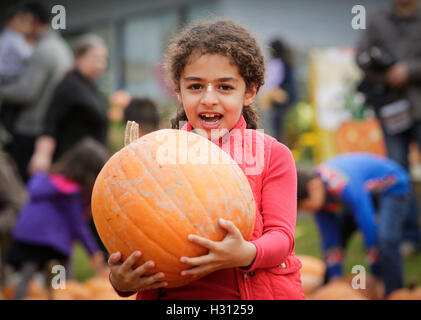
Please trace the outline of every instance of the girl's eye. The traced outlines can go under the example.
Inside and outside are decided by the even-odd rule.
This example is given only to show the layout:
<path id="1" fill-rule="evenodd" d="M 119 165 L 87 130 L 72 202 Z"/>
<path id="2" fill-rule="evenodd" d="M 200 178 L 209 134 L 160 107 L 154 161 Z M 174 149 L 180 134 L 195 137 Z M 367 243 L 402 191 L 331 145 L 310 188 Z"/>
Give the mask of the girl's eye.
<path id="1" fill-rule="evenodd" d="M 233 87 L 229 85 L 222 84 L 218 87 L 223 91 L 229 91 L 234 89 Z"/>
<path id="2" fill-rule="evenodd" d="M 192 85 L 188 86 L 188 89 L 193 90 L 200 90 L 204 87 L 200 84 L 190 84 Z"/>

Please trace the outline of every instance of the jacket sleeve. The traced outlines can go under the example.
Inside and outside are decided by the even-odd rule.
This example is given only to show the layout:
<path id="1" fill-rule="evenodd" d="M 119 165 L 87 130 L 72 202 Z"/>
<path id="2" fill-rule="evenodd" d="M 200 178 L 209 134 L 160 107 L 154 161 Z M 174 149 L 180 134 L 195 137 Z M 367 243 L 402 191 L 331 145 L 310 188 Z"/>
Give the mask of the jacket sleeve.
<path id="1" fill-rule="evenodd" d="M 75 234 L 85 247 L 89 254 L 91 255 L 100 250 L 84 216 L 83 203 L 81 198 L 79 194 L 74 194 L 76 195 L 71 196 L 68 202 L 66 207 L 69 224 L 70 224 Z"/>
<path id="2" fill-rule="evenodd" d="M 0 85 L 0 96 L 19 104 L 28 104 L 32 103 L 38 99 L 40 94 L 44 88 L 44 85 L 50 75 L 50 64 L 51 54 L 38 51 L 36 51 L 28 61 L 28 65 L 24 72 L 16 82 L 6 85 Z"/>
<path id="3" fill-rule="evenodd" d="M 263 233 L 261 237 L 253 241 L 257 249 L 256 257 L 252 265 L 248 271 L 258 268 L 263 268 L 272 267 L 278 265 L 290 255 L 293 250 L 295 244 L 294 233 L 296 221 L 297 205 L 297 180 L 295 162 L 289 149 L 285 146 L 277 142 L 273 142 L 269 152 L 266 171 L 262 184 L 262 195 L 261 212 L 263 219 Z"/>

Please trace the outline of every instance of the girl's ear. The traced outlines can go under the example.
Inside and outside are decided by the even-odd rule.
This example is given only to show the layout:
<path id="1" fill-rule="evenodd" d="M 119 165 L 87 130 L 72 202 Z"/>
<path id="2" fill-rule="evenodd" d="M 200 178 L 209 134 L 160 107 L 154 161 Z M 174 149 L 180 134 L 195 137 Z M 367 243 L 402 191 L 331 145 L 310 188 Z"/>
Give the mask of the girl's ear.
<path id="1" fill-rule="evenodd" d="M 181 104 L 182 102 L 182 98 L 180 92 L 179 84 L 175 81 L 173 79 L 173 84 L 174 92 L 176 93 L 177 99 Z"/>
<path id="2" fill-rule="evenodd" d="M 247 89 L 246 90 L 244 98 L 244 102 L 243 104 L 244 106 L 248 106 L 252 104 L 254 102 L 256 95 L 257 91 L 257 87 L 256 84 L 252 83 L 250 87 Z"/>

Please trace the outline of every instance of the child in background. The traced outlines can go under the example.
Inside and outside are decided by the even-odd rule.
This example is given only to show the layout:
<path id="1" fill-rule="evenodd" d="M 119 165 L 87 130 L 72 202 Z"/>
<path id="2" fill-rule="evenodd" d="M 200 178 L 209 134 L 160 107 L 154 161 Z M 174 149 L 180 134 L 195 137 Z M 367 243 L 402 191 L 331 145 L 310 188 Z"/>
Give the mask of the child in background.
<path id="1" fill-rule="evenodd" d="M 373 275 L 379 277 L 384 281 L 387 294 L 403 286 L 403 272 L 399 246 L 402 234 L 404 220 L 409 211 L 411 188 L 410 177 L 403 167 L 388 158 L 362 153 L 350 153 L 335 157 L 318 166 L 312 174 L 298 170 L 298 208 L 313 213 L 321 234 L 324 257 L 327 266 L 326 281 L 343 276 L 343 258 L 346 245 L 353 232 L 357 229 L 362 233 L 368 261 Z M 376 199 L 378 208 L 376 211 L 374 199 Z"/>
<path id="2" fill-rule="evenodd" d="M 119 252 L 112 253 L 108 261 L 111 270 L 110 281 L 119 293 L 126 296 L 136 293 L 138 299 L 304 299 L 300 278 L 301 263 L 294 253 L 294 233 L 296 218 L 296 172 L 294 160 L 289 149 L 275 139 L 258 131 L 258 116 L 253 104 L 257 92 L 264 81 L 264 59 L 256 41 L 246 29 L 230 21 L 203 22 L 187 28 L 171 43 L 167 56 L 167 64 L 180 105 L 176 117 L 171 121 L 173 129 L 192 131 L 204 136 L 222 148 L 237 162 L 248 178 L 256 203 L 256 218 L 255 227 L 251 241 L 245 241 L 232 221 L 219 220 L 219 226 L 227 231 L 226 237 L 219 243 L 190 234 L 190 241 L 209 249 L 209 254 L 199 257 L 181 257 L 180 261 L 192 267 L 181 272 L 186 276 L 198 275 L 208 271 L 213 272 L 183 287 L 166 289 L 163 272 L 146 277 L 145 273 L 155 262 L 149 261 L 133 270 L 132 266 L 143 253 L 136 251 L 123 262 Z M 257 161 L 254 165 L 240 160 L 239 153 Z M 242 148 L 234 148 L 232 141 L 242 141 Z"/>
<path id="3" fill-rule="evenodd" d="M 88 227 L 86 212 L 86 208 L 90 203 L 92 190 L 96 177 L 107 159 L 107 155 L 104 147 L 94 140 L 89 138 L 85 138 L 62 156 L 53 166 L 49 174 L 41 172 L 34 174 L 28 183 L 29 200 L 20 213 L 16 226 L 13 232 L 13 240 L 8 253 L 7 262 L 15 269 L 21 271 L 21 279 L 16 291 L 16 299 L 21 299 L 25 297 L 28 283 L 37 271 L 48 268 L 50 261 L 55 260 L 64 266 L 68 267 L 74 241 L 80 240 L 91 256 L 93 266 L 99 269 L 104 265 L 104 259 Z M 51 286 L 47 282 L 47 287 Z"/>
<path id="4" fill-rule="evenodd" d="M 142 136 L 151 132 L 155 131 L 159 129 L 160 121 L 160 117 L 157 106 L 154 101 L 148 98 L 144 97 L 133 97 L 130 102 L 128 106 L 124 110 L 124 123 L 127 123 L 129 121 L 136 121 L 139 125 L 139 136 Z"/>
<path id="5" fill-rule="evenodd" d="M 128 121 L 136 121 L 139 125 L 139 135 L 141 136 L 159 129 L 160 121 L 160 116 L 158 107 L 154 101 L 146 97 L 130 97 L 128 93 L 124 94 L 122 93 L 126 91 L 117 91 L 112 97 L 111 101 L 114 111 L 109 113 L 109 117 L 112 122 L 112 125 L 109 137 L 109 147 L 112 154 L 120 150 L 124 145 L 124 127 Z"/>

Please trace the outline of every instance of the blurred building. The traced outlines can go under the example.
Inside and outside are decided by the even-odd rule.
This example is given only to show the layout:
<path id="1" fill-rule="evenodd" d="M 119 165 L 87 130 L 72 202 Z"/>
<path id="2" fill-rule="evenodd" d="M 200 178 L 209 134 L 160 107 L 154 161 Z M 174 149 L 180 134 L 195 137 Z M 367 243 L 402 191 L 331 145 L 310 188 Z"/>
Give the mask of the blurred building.
<path id="1" fill-rule="evenodd" d="M 368 15 L 375 10 L 389 5 L 391 1 L 379 0 L 338 0 L 259 0 L 142 0 L 44 0 L 50 7 L 59 4 L 66 8 L 66 29 L 61 32 L 70 43 L 80 34 L 89 31 L 99 34 L 107 41 L 110 49 L 110 65 L 109 70 L 103 80 L 102 87 L 107 93 L 123 87 L 134 94 L 146 94 L 158 100 L 170 100 L 170 90 L 163 85 L 164 79 L 163 71 L 159 66 L 168 41 L 173 33 L 185 24 L 200 18 L 213 17 L 226 17 L 243 24 L 255 34 L 267 56 L 267 43 L 272 37 L 282 37 L 296 49 L 298 68 L 298 79 L 302 82 L 307 82 L 307 51 L 313 47 L 336 46 L 353 46 L 359 36 L 360 31 L 351 28 L 352 15 L 352 7 L 357 4 L 364 6 Z M 1 11 L 15 1 L 2 0 L 0 7 Z"/>

